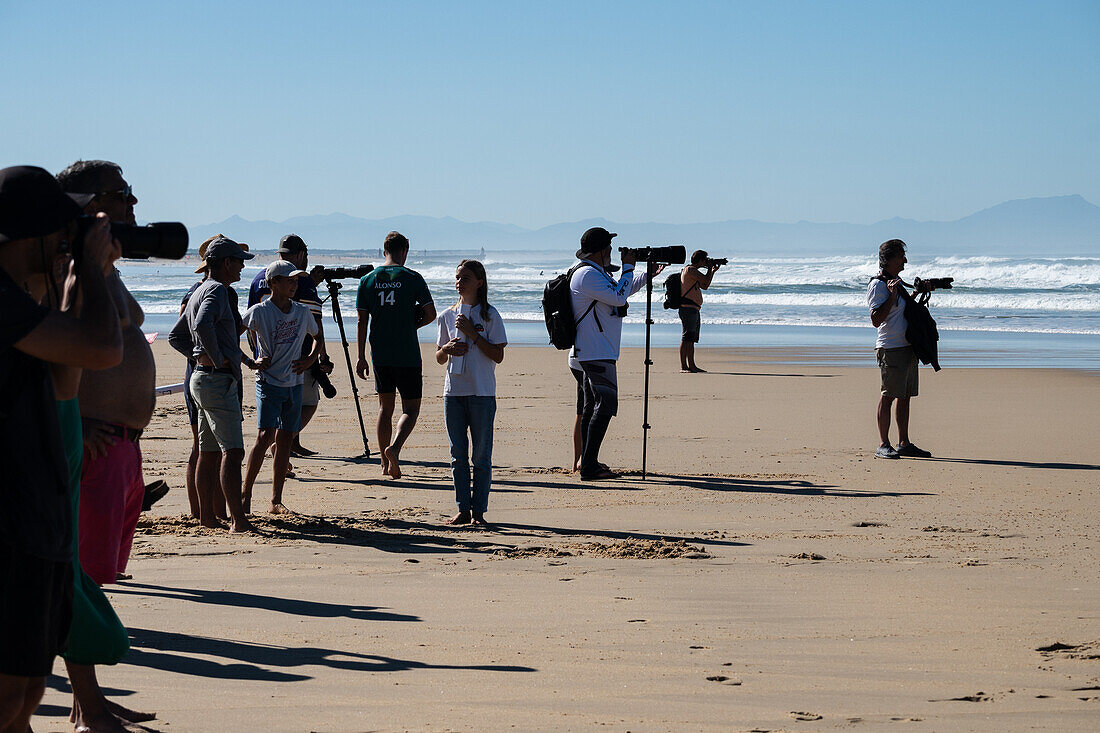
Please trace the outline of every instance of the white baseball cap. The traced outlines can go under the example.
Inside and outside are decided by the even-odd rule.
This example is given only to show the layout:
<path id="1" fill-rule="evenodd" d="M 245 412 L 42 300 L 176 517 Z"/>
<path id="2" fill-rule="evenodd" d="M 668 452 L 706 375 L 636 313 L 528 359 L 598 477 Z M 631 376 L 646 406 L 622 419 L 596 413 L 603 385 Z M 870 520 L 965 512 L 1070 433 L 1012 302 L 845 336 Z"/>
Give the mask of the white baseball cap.
<path id="1" fill-rule="evenodd" d="M 296 269 L 292 262 L 282 260 L 276 260 L 268 265 L 265 271 L 265 279 L 269 284 L 273 277 L 299 277 L 309 275 L 306 271 L 300 269 Z"/>

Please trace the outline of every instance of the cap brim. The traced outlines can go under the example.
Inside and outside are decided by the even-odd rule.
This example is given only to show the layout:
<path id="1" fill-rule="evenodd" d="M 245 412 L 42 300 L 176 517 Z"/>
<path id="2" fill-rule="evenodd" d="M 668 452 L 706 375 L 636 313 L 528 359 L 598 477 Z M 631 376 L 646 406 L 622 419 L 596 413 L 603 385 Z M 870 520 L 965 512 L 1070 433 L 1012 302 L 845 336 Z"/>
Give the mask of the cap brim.
<path id="1" fill-rule="evenodd" d="M 194 271 L 196 274 L 199 273 L 203 273 L 207 271 L 207 264 L 204 262 L 201 266 Z"/>

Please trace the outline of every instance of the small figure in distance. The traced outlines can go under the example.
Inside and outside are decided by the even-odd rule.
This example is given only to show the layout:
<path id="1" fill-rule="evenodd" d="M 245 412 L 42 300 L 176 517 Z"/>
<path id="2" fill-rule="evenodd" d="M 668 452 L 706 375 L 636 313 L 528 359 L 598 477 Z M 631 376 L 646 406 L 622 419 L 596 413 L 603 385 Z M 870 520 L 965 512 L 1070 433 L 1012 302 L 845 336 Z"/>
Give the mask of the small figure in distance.
<path id="1" fill-rule="evenodd" d="M 251 331 L 256 348 L 256 392 L 258 435 L 247 461 L 242 499 L 245 514 L 251 511 L 252 489 L 268 448 L 274 444 L 272 498 L 270 512 L 274 514 L 290 513 L 281 500 L 292 443 L 301 426 L 304 372 L 314 364 L 321 354 L 321 340 L 314 337 L 311 350 L 305 357 L 301 355 L 306 336 L 317 336 L 318 327 L 309 306 L 292 300 L 301 279 L 309 277 L 308 273 L 285 260 L 278 260 L 268 265 L 264 272 L 270 297 L 249 308 L 243 318 L 244 325 Z"/>
<path id="2" fill-rule="evenodd" d="M 436 363 L 446 365 L 444 391 L 444 417 L 450 445 L 451 465 L 458 513 L 447 522 L 452 526 L 473 523 L 484 525 L 491 485 L 492 453 L 496 398 L 495 366 L 503 361 L 507 337 L 502 317 L 488 301 L 486 272 L 481 262 L 474 260 L 462 260 L 456 270 L 455 288 L 460 300 L 438 316 Z M 471 480 L 469 443 L 472 439 L 473 476 Z"/>
<path id="3" fill-rule="evenodd" d="M 908 430 L 911 398 L 918 395 L 918 358 L 906 337 L 907 323 L 905 316 L 906 296 L 900 274 L 907 262 L 905 243 L 897 238 L 881 243 L 879 250 L 880 274 L 870 281 L 868 289 L 868 302 L 871 322 L 878 330 L 876 342 L 876 355 L 881 377 L 881 394 L 876 413 L 880 444 L 875 453 L 875 458 L 896 459 L 902 457 L 931 458 L 931 453 L 921 449 L 911 442 Z M 899 443 L 896 449 L 892 447 L 889 439 L 890 409 L 896 399 L 895 418 L 899 435 Z"/>
<path id="4" fill-rule="evenodd" d="M 392 230 L 384 240 L 385 263 L 361 279 L 357 294 L 358 323 L 357 328 L 358 357 L 355 374 L 365 381 L 370 371 L 366 356 L 368 333 L 380 409 L 377 420 L 377 435 L 383 476 L 401 479 L 400 452 L 416 424 L 419 413 L 423 387 L 422 361 L 416 330 L 436 320 L 436 311 L 428 287 L 420 274 L 404 266 L 409 252 L 409 239 Z M 400 393 L 402 414 L 398 421 L 396 435 L 393 435 L 392 419 L 397 393 Z"/>
<path id="5" fill-rule="evenodd" d="M 702 291 L 709 288 L 716 273 L 723 263 L 709 259 L 707 251 L 697 250 L 692 254 L 688 265 L 683 268 L 680 274 L 681 282 L 681 303 L 678 309 L 678 315 L 682 323 L 682 336 L 680 348 L 681 373 L 705 373 L 705 370 L 698 367 L 695 361 L 695 344 L 699 342 L 701 323 Z"/>

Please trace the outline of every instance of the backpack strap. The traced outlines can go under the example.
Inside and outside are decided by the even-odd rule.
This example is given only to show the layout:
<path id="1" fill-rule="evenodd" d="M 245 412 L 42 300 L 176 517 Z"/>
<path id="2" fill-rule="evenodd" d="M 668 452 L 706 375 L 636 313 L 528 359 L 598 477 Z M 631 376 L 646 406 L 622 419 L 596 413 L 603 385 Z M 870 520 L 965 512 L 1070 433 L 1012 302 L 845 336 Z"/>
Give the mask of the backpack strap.
<path id="1" fill-rule="evenodd" d="M 597 267 L 593 264 L 586 261 L 582 261 L 569 270 L 569 278 L 570 286 L 572 278 L 576 271 L 583 267 Z M 591 303 L 581 316 L 575 320 L 574 328 L 590 313 L 593 312 L 597 302 L 594 298 Z M 594 315 L 600 331 L 604 331 L 599 323 L 598 317 Z"/>

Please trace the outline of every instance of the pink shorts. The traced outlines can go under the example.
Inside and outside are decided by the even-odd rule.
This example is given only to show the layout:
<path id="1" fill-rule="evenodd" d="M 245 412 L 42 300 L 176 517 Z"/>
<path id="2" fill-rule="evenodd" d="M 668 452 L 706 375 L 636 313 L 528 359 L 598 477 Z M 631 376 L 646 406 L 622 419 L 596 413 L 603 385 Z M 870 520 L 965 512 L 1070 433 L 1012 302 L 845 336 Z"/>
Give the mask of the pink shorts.
<path id="1" fill-rule="evenodd" d="M 121 438 L 108 449 L 106 455 L 93 459 L 85 451 L 82 471 L 79 513 L 79 555 L 82 568 L 99 585 L 115 582 L 117 574 L 125 571 L 130 553 L 137 522 L 142 509 L 145 488 L 141 468 L 141 452 L 137 443 Z"/>

